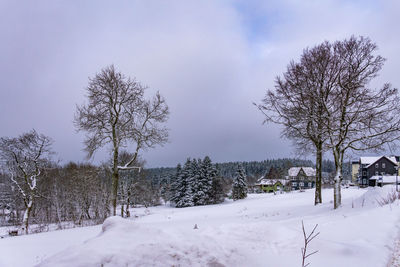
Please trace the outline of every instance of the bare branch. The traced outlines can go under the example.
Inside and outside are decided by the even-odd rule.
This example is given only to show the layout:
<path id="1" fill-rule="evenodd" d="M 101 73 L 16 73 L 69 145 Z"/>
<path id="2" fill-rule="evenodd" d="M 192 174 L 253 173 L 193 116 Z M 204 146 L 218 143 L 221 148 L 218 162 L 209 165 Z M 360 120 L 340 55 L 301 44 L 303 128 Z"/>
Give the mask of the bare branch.
<path id="1" fill-rule="evenodd" d="M 305 262 L 307 258 L 317 253 L 319 251 L 314 251 L 308 254 L 307 253 L 307 248 L 310 242 L 316 237 L 320 234 L 320 232 L 316 233 L 315 232 L 315 231 L 318 226 L 318 224 L 316 224 L 310 234 L 307 235 L 306 232 L 303 221 L 302 222 L 302 229 L 304 241 L 304 246 L 305 247 L 301 248 L 302 256 L 302 267 L 308 266 L 311 263 L 307 263 Z"/>
<path id="2" fill-rule="evenodd" d="M 112 166 L 113 178 L 112 201 L 114 216 L 116 212 L 116 204 L 117 188 L 119 176 L 118 171 L 137 168 L 131 165 L 138 159 L 139 151 L 165 144 L 168 139 L 168 130 L 161 125 L 168 119 L 169 112 L 168 107 L 163 97 L 157 92 L 152 100 L 146 100 L 144 96 L 145 87 L 135 80 L 125 76 L 119 72 L 112 65 L 101 70 L 94 78 L 90 78 L 87 88 L 87 95 L 88 103 L 81 106 L 77 106 L 74 123 L 77 130 L 86 132 L 85 149 L 88 158 L 91 158 L 98 149 L 108 144 L 112 145 L 113 162 Z M 119 161 L 119 152 L 120 148 L 129 146 L 132 144 L 136 147 L 131 159 L 122 166 Z"/>

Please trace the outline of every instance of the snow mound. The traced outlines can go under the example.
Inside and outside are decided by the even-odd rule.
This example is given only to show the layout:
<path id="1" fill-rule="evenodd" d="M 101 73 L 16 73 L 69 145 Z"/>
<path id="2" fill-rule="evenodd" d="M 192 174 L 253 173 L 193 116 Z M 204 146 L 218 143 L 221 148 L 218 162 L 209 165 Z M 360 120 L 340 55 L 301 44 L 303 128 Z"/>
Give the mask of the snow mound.
<path id="1" fill-rule="evenodd" d="M 357 207 L 378 207 L 382 205 L 380 204 L 382 200 L 387 199 L 391 194 L 395 193 L 395 189 L 396 190 L 394 185 L 385 185 L 387 186 L 379 187 L 368 187 L 366 192 L 361 196 L 354 200 L 353 204 Z"/>
<path id="2" fill-rule="evenodd" d="M 214 242 L 208 240 L 213 237 L 194 236 L 190 237 L 177 236 L 173 236 L 160 229 L 150 227 L 138 224 L 134 221 L 115 216 L 107 219 L 103 224 L 101 233 L 96 237 L 88 240 L 82 244 L 68 249 L 47 259 L 37 266 L 155 266 L 227 266 L 232 252 L 226 252 Z"/>
<path id="3" fill-rule="evenodd" d="M 113 216 L 108 218 L 103 222 L 102 227 L 102 231 L 103 233 L 110 230 L 117 228 L 132 227 L 133 225 L 127 220 L 119 216 Z"/>

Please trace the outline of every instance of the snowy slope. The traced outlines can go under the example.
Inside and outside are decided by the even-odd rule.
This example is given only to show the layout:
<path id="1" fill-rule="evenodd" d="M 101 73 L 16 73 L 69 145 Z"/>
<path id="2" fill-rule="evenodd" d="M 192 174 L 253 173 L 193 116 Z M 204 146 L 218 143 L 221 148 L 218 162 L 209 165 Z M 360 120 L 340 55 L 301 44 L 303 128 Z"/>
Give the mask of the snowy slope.
<path id="1" fill-rule="evenodd" d="M 230 201 L 219 205 L 184 208 L 156 207 L 148 209 L 135 209 L 131 211 L 137 217 L 129 220 L 116 217 L 107 218 L 101 229 L 96 227 L 76 229 L 68 235 L 72 237 L 67 239 L 67 230 L 0 240 L 0 251 L 9 251 L 0 260 L 6 266 L 27 266 L 36 264 L 38 260 L 33 258 L 10 261 L 11 253 L 18 252 L 22 258 L 25 253 L 19 251 L 18 245 L 27 250 L 29 255 L 38 254 L 39 260 L 46 258 L 38 266 L 119 266 L 282 266 L 301 266 L 300 248 L 303 244 L 301 221 L 304 221 L 306 229 L 310 231 L 317 222 L 320 234 L 310 245 L 310 250 L 320 250 L 310 258 L 311 266 L 386 266 L 390 259 L 395 240 L 398 236 L 398 228 L 400 213 L 399 202 L 381 208 L 376 202 L 391 191 L 391 187 L 362 189 L 351 188 L 343 190 L 343 207 L 337 210 L 332 209 L 332 190 L 323 190 L 323 205 L 313 206 L 314 191 L 310 190 L 302 193 L 296 192 L 279 195 L 268 194 L 250 195 L 247 199 L 234 202 Z M 55 249 L 56 246 L 65 248 L 71 245 L 67 250 Z M 57 254 L 47 258 L 52 252 Z M 196 223 L 198 229 L 193 229 Z M 53 235 L 54 241 L 50 242 Z M 14 247 L 9 246 L 14 242 Z"/>
<path id="2" fill-rule="evenodd" d="M 92 227 L 77 228 L 29 235 L 25 236 L 20 236 L 0 239 L 0 267 L 6 267 L 33 266 L 41 262 L 43 259 L 61 251 L 71 246 L 82 243 L 88 239 L 97 236 L 101 230 L 101 226 L 90 226 Z"/>

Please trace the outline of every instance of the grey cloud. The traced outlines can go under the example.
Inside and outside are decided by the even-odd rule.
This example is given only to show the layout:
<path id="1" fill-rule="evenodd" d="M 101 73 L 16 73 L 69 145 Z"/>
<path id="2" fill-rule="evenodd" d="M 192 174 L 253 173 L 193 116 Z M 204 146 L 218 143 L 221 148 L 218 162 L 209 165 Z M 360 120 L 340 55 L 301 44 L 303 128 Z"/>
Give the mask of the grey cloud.
<path id="1" fill-rule="evenodd" d="M 158 90 L 165 96 L 170 107 L 171 115 L 167 126 L 171 129 L 171 141 L 163 147 L 147 151 L 143 155 L 149 166 L 173 166 L 189 157 L 202 157 L 209 154 L 214 161 L 259 160 L 275 157 L 294 156 L 289 141 L 280 139 L 279 127 L 272 125 L 261 125 L 263 117 L 251 103 L 262 99 L 266 88 L 273 88 L 274 77 L 282 73 L 289 60 L 298 58 L 303 48 L 325 40 L 341 39 L 352 34 L 362 34 L 370 36 L 381 47 L 380 52 L 389 59 L 380 79 L 390 81 L 395 85 L 400 83 L 397 73 L 399 58 L 396 52 L 399 36 L 395 11 L 398 6 L 395 1 L 387 2 L 377 7 L 363 2 L 329 1 L 320 2 L 272 1 L 246 1 L 246 9 L 235 1 L 130 1 L 119 3 L 104 1 L 80 1 L 76 2 L 46 1 L 25 2 L 7 1 L 1 3 L 0 30 L 2 34 L 0 45 L 0 63 L 1 81 L 0 115 L 1 136 L 14 136 L 33 128 L 50 136 L 55 140 L 54 149 L 64 161 L 84 161 L 82 140 L 84 135 L 76 133 L 72 123 L 75 105 L 85 101 L 84 90 L 88 78 L 107 65 L 114 64 L 125 74 L 136 78 L 149 87 L 149 96 Z M 107 148 L 96 154 L 95 163 L 107 159 Z M 254 15 L 261 18 L 259 24 L 248 23 L 248 18 Z"/>

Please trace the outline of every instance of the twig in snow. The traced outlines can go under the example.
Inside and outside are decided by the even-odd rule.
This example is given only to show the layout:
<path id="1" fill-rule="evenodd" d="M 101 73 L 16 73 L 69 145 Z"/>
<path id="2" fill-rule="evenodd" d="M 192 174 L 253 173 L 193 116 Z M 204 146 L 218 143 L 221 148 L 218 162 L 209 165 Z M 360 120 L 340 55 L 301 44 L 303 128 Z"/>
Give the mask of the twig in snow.
<path id="1" fill-rule="evenodd" d="M 316 237 L 320 234 L 320 232 L 316 233 L 314 233 L 318 225 L 319 224 L 316 224 L 311 232 L 307 237 L 307 235 L 305 230 L 303 220 L 302 222 L 302 228 L 304 239 L 304 246 L 305 247 L 301 248 L 302 256 L 302 267 L 305 267 L 309 265 L 311 263 L 305 263 L 306 258 L 307 258 L 312 255 L 313 255 L 319 251 L 317 250 L 312 252 L 308 254 L 307 253 L 307 247 L 310 242 Z"/>

